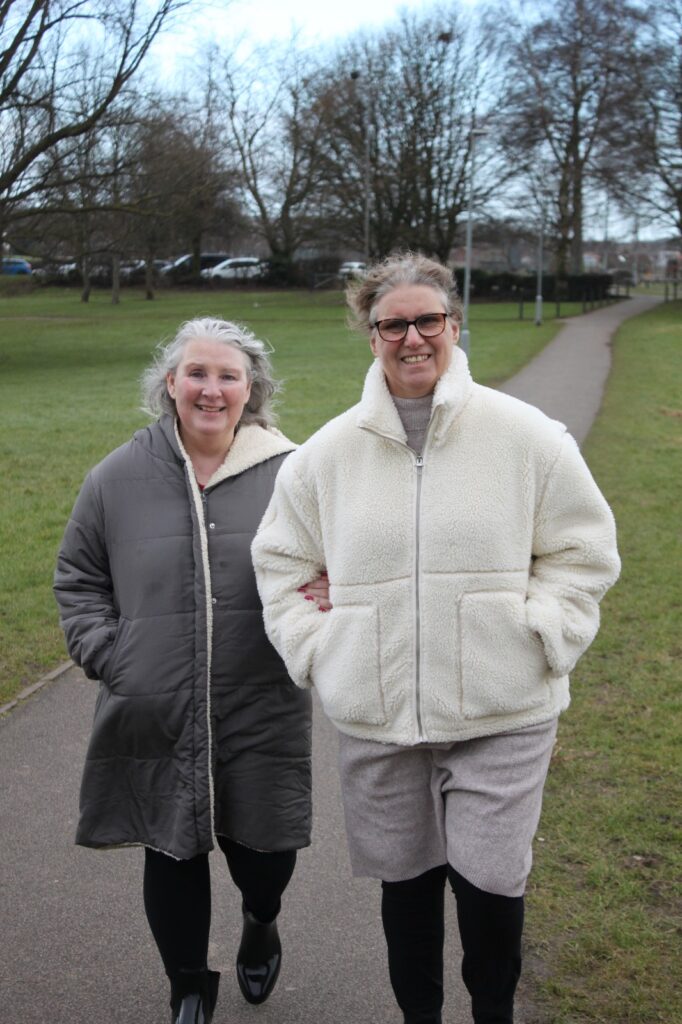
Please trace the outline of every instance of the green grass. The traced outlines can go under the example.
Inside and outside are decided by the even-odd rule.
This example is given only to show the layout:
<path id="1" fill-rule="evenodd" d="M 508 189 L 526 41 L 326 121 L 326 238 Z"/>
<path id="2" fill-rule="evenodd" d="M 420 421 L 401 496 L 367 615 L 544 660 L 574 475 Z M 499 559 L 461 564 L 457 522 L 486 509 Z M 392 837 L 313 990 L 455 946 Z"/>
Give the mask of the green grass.
<path id="1" fill-rule="evenodd" d="M 669 300 L 675 298 L 675 288 L 677 288 L 677 297 L 682 298 L 682 281 L 675 282 L 671 281 L 656 280 L 648 282 L 644 281 L 629 289 L 632 295 L 668 296 Z"/>
<path id="2" fill-rule="evenodd" d="M 673 832 L 681 804 L 679 783 L 680 583 L 680 516 L 682 480 L 682 303 L 669 304 L 624 325 L 614 346 L 614 366 L 604 406 L 586 447 L 587 458 L 616 515 L 624 564 L 622 579 L 603 601 L 603 630 L 573 676 L 573 705 L 563 718 L 548 786 L 528 901 L 526 992 L 533 992 L 538 1024 L 668 1024 L 682 1021 L 679 976 L 680 849 Z M 55 550 L 85 470 L 145 420 L 137 410 L 137 379 L 156 341 L 171 334 L 183 318 L 212 312 L 245 321 L 276 347 L 275 369 L 286 381 L 281 426 L 299 441 L 332 415 L 356 401 L 369 357 L 366 343 L 345 330 L 341 293 L 162 294 L 158 302 L 146 303 L 135 292 L 114 308 L 102 292 L 84 307 L 73 292 L 54 291 L 0 299 L 0 394 L 3 482 L 0 521 L 2 552 L 0 591 L 0 704 L 65 658 L 50 587 Z M 489 384 L 509 376 L 551 338 L 555 326 L 518 322 L 516 306 L 472 306 L 471 325 L 473 375 Z"/>
<path id="3" fill-rule="evenodd" d="M 113 307 L 107 292 L 94 292 L 89 305 L 82 304 L 74 289 L 0 290 L 0 391 L 2 490 L 0 509 L 0 542 L 3 554 L 0 570 L 0 705 L 66 657 L 50 587 L 55 553 L 76 493 L 88 468 L 123 441 L 146 419 L 138 410 L 138 379 L 158 341 L 171 337 L 183 319 L 209 313 L 243 321 L 275 347 L 275 370 L 286 386 L 281 406 L 281 428 L 299 442 L 332 416 L 356 402 L 371 358 L 367 341 L 347 331 L 342 292 L 161 292 L 156 302 L 145 302 L 140 291 L 124 292 L 121 304 Z M 505 379 L 532 357 L 553 335 L 557 325 L 549 321 L 539 328 L 518 320 L 517 306 L 472 306 L 471 322 L 473 371 L 479 380 L 490 383 Z"/>
<path id="4" fill-rule="evenodd" d="M 573 704 L 561 721 L 558 745 L 549 778 L 530 893 L 527 938 L 532 951 L 531 968 L 542 1024 L 671 1024 L 682 1021 L 680 953 L 682 855 L 680 844 L 680 683 L 682 679 L 681 587 L 682 427 L 682 303 L 664 305 L 622 326 L 615 343 L 613 369 L 602 411 L 586 445 L 586 457 L 616 516 L 623 567 L 621 579 L 602 604 L 602 630 L 572 678 Z"/>

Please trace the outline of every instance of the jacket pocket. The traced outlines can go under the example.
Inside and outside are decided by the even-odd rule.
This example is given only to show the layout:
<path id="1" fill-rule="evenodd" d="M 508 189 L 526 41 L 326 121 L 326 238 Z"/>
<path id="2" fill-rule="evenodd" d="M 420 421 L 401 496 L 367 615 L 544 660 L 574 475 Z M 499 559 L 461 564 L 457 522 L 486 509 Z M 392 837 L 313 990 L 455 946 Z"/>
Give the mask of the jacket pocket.
<path id="1" fill-rule="evenodd" d="M 121 653 L 124 647 L 126 638 L 129 631 L 129 621 L 123 617 L 120 617 L 115 635 L 106 661 L 103 667 L 100 679 L 110 687 L 114 679 L 118 661 L 119 663 Z"/>
<path id="2" fill-rule="evenodd" d="M 337 606 L 329 613 L 313 665 L 313 679 L 325 711 L 331 719 L 341 722 L 354 722 L 380 725 L 385 723 L 386 717 L 380 679 L 379 636 L 378 610 L 371 606 Z"/>
<path id="3" fill-rule="evenodd" d="M 525 598 L 521 593 L 492 591 L 465 594 L 461 601 L 459 618 L 462 698 L 462 713 L 465 718 L 477 718 L 512 713 L 543 705 L 549 698 L 549 666 L 541 639 L 526 625 Z"/>

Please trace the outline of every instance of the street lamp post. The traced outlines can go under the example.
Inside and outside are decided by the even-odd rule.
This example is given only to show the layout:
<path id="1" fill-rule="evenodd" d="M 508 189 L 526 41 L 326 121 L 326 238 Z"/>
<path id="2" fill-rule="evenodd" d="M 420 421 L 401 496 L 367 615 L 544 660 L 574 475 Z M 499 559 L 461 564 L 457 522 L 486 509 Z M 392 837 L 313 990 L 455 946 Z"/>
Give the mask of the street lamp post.
<path id="1" fill-rule="evenodd" d="M 363 227 L 365 263 L 369 265 L 370 257 L 370 145 L 370 140 L 369 123 L 366 108 L 365 111 L 364 154 L 364 222 Z"/>
<path id="2" fill-rule="evenodd" d="M 542 323 L 543 309 L 542 281 L 543 269 L 543 249 L 544 217 L 540 221 L 538 240 L 537 267 L 536 299 L 535 308 L 535 325 L 539 327 Z"/>
<path id="3" fill-rule="evenodd" d="M 608 273 L 609 259 L 609 255 L 608 251 L 609 245 L 609 195 L 607 192 L 605 200 L 604 223 L 604 239 L 603 244 L 602 267 L 604 273 Z"/>
<path id="4" fill-rule="evenodd" d="M 469 182 L 468 211 L 466 237 L 464 286 L 463 295 L 463 320 L 460 335 L 460 346 L 468 356 L 470 348 L 470 334 L 468 326 L 468 318 L 470 294 L 473 224 L 473 203 L 475 174 L 476 139 L 487 134 L 487 129 L 471 129 L 471 156 Z"/>
<path id="5" fill-rule="evenodd" d="M 363 117 L 364 148 L 363 187 L 364 194 L 363 239 L 365 262 L 369 264 L 370 254 L 370 139 L 367 106 L 366 102 L 361 105 Z M 357 82 L 361 77 L 361 73 L 358 69 L 350 72 L 350 77 L 354 84 L 354 93 L 357 100 Z"/>

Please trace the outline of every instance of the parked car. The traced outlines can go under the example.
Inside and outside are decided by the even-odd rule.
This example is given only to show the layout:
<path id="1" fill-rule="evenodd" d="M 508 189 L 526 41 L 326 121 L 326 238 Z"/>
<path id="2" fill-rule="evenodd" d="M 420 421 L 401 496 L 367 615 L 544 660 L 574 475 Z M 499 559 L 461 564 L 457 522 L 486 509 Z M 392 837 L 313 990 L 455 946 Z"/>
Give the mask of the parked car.
<path id="1" fill-rule="evenodd" d="M 120 276 L 122 283 L 129 285 L 145 284 L 146 276 L 146 262 L 143 258 L 124 264 L 120 266 Z M 152 262 L 152 272 L 154 277 L 160 275 L 170 264 L 168 260 L 160 259 L 154 259 Z"/>
<path id="2" fill-rule="evenodd" d="M 67 286 L 81 286 L 83 282 L 81 268 L 78 262 L 71 260 L 71 261 L 53 264 L 47 278 L 48 283 Z"/>
<path id="3" fill-rule="evenodd" d="M 31 265 L 25 258 L 14 256 L 9 256 L 1 258 L 1 273 L 4 275 L 30 275 L 32 271 Z"/>
<path id="4" fill-rule="evenodd" d="M 169 282 L 190 281 L 193 276 L 193 254 L 184 254 L 176 259 L 161 271 L 161 277 Z M 208 253 L 200 253 L 200 272 L 224 261 L 231 257 L 226 253 Z"/>
<path id="5" fill-rule="evenodd" d="M 89 275 L 91 285 L 98 287 L 110 287 L 112 283 L 112 266 L 111 262 L 104 262 L 100 263 L 94 263 L 90 266 Z"/>
<path id="6" fill-rule="evenodd" d="M 341 264 L 337 273 L 340 278 L 345 281 L 353 277 L 363 276 L 366 270 L 366 266 L 365 262 L 359 261 L 346 261 Z"/>
<path id="7" fill-rule="evenodd" d="M 243 280 L 258 279 L 263 276 L 264 269 L 260 259 L 256 257 L 234 257 L 225 260 L 212 267 L 201 270 L 201 277 L 208 280 Z"/>

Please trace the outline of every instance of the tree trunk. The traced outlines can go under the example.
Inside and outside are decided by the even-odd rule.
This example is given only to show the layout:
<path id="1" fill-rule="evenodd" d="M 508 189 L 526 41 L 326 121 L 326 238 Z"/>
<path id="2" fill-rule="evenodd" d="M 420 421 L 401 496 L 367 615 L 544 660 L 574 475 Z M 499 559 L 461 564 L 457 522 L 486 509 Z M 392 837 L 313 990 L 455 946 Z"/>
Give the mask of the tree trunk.
<path id="1" fill-rule="evenodd" d="M 569 176 L 567 167 L 564 165 L 561 169 L 557 198 L 557 221 L 556 226 L 557 234 L 556 263 L 557 275 L 561 278 L 567 275 L 570 263 L 570 238 L 571 220 L 570 203 L 571 193 Z"/>
<path id="2" fill-rule="evenodd" d="M 192 241 L 192 254 L 193 258 L 192 265 L 192 276 L 198 279 L 200 278 L 201 264 L 201 248 L 202 236 L 199 232 Z"/>
<path id="3" fill-rule="evenodd" d="M 150 301 L 155 299 L 153 287 L 153 256 L 149 253 L 145 262 L 145 299 Z"/>
<path id="4" fill-rule="evenodd" d="M 294 269 L 293 265 L 294 257 L 293 252 L 285 245 L 278 243 L 273 243 L 273 238 L 268 239 L 270 250 L 271 273 L 273 284 L 277 286 L 281 285 L 286 286 L 294 283 Z"/>
<path id="5" fill-rule="evenodd" d="M 89 258 L 85 256 L 81 260 L 82 274 L 82 283 L 81 302 L 85 303 L 89 302 L 92 285 L 91 283 Z"/>
<path id="6" fill-rule="evenodd" d="M 578 166 L 574 168 L 573 179 L 572 229 L 570 253 L 571 257 L 570 265 L 572 274 L 581 274 L 583 270 L 583 193 L 582 168 Z"/>
<path id="7" fill-rule="evenodd" d="M 5 207 L 4 203 L 0 200 L 0 259 L 4 254 L 5 225 Z"/>
<path id="8" fill-rule="evenodd" d="M 120 253 L 115 253 L 112 257 L 112 295 L 111 300 L 112 304 L 120 304 Z"/>

